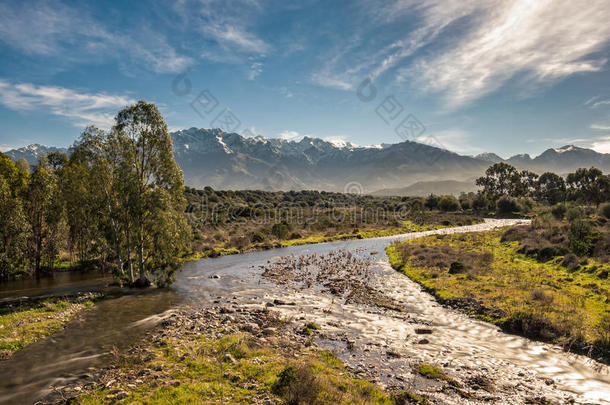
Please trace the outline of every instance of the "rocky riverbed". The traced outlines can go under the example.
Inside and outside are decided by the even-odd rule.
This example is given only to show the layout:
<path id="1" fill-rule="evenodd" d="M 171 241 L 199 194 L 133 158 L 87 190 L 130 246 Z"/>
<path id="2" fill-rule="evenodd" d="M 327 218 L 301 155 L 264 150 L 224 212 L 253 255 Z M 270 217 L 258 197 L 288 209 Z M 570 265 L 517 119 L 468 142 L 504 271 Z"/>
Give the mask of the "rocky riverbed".
<path id="1" fill-rule="evenodd" d="M 170 309 L 126 324 L 130 331 L 148 324 L 147 331 L 126 348 L 116 351 L 104 341 L 100 346 L 105 352 L 93 351 L 107 360 L 88 369 L 69 369 L 58 362 L 53 366 L 65 368 L 65 377 L 53 380 L 53 390 L 45 392 L 45 401 L 52 403 L 65 401 L 84 392 L 103 392 L 103 402 L 115 402 L 138 391 L 139 387 L 168 386 L 180 383 L 175 370 L 155 369 L 161 341 L 178 356 L 175 367 L 188 363 L 188 355 L 181 363 L 180 356 L 188 353 L 189 342 L 204 337 L 214 340 L 233 333 L 242 333 L 257 346 L 270 348 L 293 360 L 302 361 L 316 348 L 331 351 L 345 364 L 345 375 L 375 382 L 388 393 L 409 391 L 437 404 L 473 403 L 515 404 L 530 403 L 607 403 L 610 396 L 609 368 L 587 358 L 563 352 L 561 348 L 506 334 L 492 325 L 471 319 L 457 311 L 441 306 L 416 284 L 390 267 L 383 250 L 390 242 L 436 233 L 481 231 L 518 222 L 511 220 L 493 220 L 479 225 L 385 238 L 339 242 L 282 249 L 187 263 L 174 287 L 172 295 L 154 302 L 166 302 L 168 298 L 179 300 Z M 254 403 L 272 403 L 278 399 L 255 387 Z M 115 303 L 105 302 L 104 313 L 111 311 Z M 134 308 L 142 308 L 143 297 L 134 301 Z M 86 335 L 90 341 L 100 334 Z M 95 314 L 97 304 L 88 315 Z M 130 363 L 137 367 L 120 367 Z M 242 380 L 246 390 L 249 381 Z"/>

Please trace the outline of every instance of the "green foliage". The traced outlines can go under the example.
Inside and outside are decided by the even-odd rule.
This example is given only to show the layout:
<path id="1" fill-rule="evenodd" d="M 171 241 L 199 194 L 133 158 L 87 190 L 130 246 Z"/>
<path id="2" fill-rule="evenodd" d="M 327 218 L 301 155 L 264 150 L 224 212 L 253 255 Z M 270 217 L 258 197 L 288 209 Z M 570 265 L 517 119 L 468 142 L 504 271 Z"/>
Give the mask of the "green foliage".
<path id="1" fill-rule="evenodd" d="M 24 262 L 27 255 L 27 243 L 30 230 L 23 208 L 21 200 L 12 194 L 8 182 L 0 175 L 0 280 L 10 277 L 16 273 Z"/>
<path id="2" fill-rule="evenodd" d="M 590 222 L 577 218 L 570 222 L 568 235 L 569 237 L 570 247 L 573 253 L 579 256 L 585 256 L 591 252 L 593 231 Z"/>
<path id="3" fill-rule="evenodd" d="M 560 176 L 551 172 L 546 172 L 539 177 L 537 187 L 537 197 L 539 201 L 545 201 L 552 205 L 556 204 L 565 200 L 566 196 L 566 185 L 564 179 Z"/>
<path id="4" fill-rule="evenodd" d="M 59 330 L 80 311 L 94 304 L 88 297 L 56 297 L 27 303 L 12 307 L 0 308 L 0 359 L 6 357 L 28 345 Z"/>
<path id="5" fill-rule="evenodd" d="M 290 225 L 284 221 L 280 222 L 282 223 L 276 223 L 272 226 L 271 231 L 272 235 L 279 239 L 287 239 L 291 229 Z"/>
<path id="6" fill-rule="evenodd" d="M 440 198 L 438 196 L 431 194 L 426 199 L 424 203 L 424 206 L 429 209 L 432 210 L 437 208 L 439 203 Z"/>
<path id="7" fill-rule="evenodd" d="M 603 328 L 605 317 L 610 310 L 610 282 L 607 277 L 609 270 L 606 259 L 590 256 L 585 262 L 572 253 L 566 254 L 562 243 L 569 244 L 568 240 L 564 240 L 563 227 L 538 230 L 523 225 L 503 231 L 493 231 L 484 233 L 425 237 L 392 245 L 386 251 L 392 266 L 404 273 L 442 301 L 449 300 L 454 304 L 463 303 L 464 310 L 484 320 L 496 323 L 508 331 L 530 337 L 563 345 L 567 349 L 583 353 L 610 362 L 610 347 L 607 343 L 607 331 Z M 458 261 L 467 265 L 464 272 L 446 272 L 450 264 Z M 589 234 L 591 242 L 600 236 L 594 228 Z M 535 247 L 535 253 L 529 254 L 527 246 Z M 545 245 L 554 239 L 557 244 Z M 478 304 L 474 307 L 469 304 L 474 301 Z"/>
<path id="8" fill-rule="evenodd" d="M 505 196 L 503 196 L 498 200 L 496 205 L 498 213 L 503 214 L 510 214 L 519 211 L 519 207 L 515 199 Z"/>
<path id="9" fill-rule="evenodd" d="M 601 205 L 599 210 L 600 214 L 606 218 L 606 219 L 610 219 L 610 202 L 609 202 Z"/>
<path id="10" fill-rule="evenodd" d="M 420 363 L 415 366 L 415 371 L 422 376 L 431 379 L 448 381 L 452 380 L 439 368 L 425 363 Z"/>
<path id="11" fill-rule="evenodd" d="M 503 162 L 499 162 L 491 166 L 487 169 L 484 177 L 481 177 L 476 180 L 476 185 L 483 188 L 483 193 L 495 201 L 502 196 L 516 196 L 520 195 L 522 186 L 520 173 L 512 166 Z"/>
<path id="12" fill-rule="evenodd" d="M 597 168 L 580 168 L 576 172 L 568 174 L 565 180 L 560 176 L 551 172 L 544 173 L 539 177 L 535 173 L 525 170 L 520 172 L 514 167 L 501 161 L 491 166 L 486 170 L 485 175 L 476 180 L 476 184 L 482 188 L 481 194 L 493 201 L 497 201 L 500 197 L 529 198 L 552 205 L 569 200 L 582 202 L 588 204 L 599 204 L 610 199 L 610 176 L 604 174 Z"/>
<path id="13" fill-rule="evenodd" d="M 438 205 L 439 209 L 444 212 L 455 211 L 459 210 L 460 206 L 456 198 L 452 196 L 444 196 L 439 200 Z"/>
<path id="14" fill-rule="evenodd" d="M 563 219 L 567 211 L 566 205 L 564 204 L 556 204 L 551 210 L 551 212 L 555 219 L 559 220 Z"/>

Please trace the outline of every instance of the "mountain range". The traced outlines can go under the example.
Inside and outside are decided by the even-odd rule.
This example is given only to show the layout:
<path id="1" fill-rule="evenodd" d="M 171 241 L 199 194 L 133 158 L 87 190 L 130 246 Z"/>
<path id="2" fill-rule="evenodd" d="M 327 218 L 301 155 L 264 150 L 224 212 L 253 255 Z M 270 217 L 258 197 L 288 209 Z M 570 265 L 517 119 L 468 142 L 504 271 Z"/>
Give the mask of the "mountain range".
<path id="1" fill-rule="evenodd" d="M 182 168 L 187 185 L 198 188 L 210 186 L 216 189 L 255 189 L 270 190 L 313 189 L 331 191 L 403 195 L 423 195 L 431 192 L 456 194 L 460 191 L 474 191 L 474 179 L 482 174 L 490 164 L 503 161 L 522 169 L 527 169 L 539 173 L 550 171 L 564 174 L 580 167 L 597 167 L 606 172 L 610 170 L 610 155 L 570 145 L 555 149 L 549 149 L 534 158 L 526 154 L 504 159 L 494 153 L 486 153 L 475 156 L 466 156 L 417 142 L 406 141 L 400 143 L 369 146 L 360 146 L 345 142 L 338 143 L 306 136 L 299 140 L 289 140 L 259 137 L 244 137 L 235 133 L 226 133 L 219 129 L 205 129 L 191 128 L 171 133 L 176 160 Z M 31 164 L 35 164 L 41 154 L 54 151 L 69 152 L 65 149 L 35 144 L 5 152 L 12 159 L 24 158 Z"/>

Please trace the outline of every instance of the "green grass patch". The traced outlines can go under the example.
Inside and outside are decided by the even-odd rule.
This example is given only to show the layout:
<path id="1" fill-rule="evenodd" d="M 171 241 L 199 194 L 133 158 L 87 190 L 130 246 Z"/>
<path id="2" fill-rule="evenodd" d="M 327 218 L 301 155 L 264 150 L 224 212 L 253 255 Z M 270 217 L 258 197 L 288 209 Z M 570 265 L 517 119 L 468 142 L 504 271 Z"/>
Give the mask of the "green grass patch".
<path id="1" fill-rule="evenodd" d="M 452 380 L 439 368 L 425 363 L 421 363 L 415 366 L 415 372 L 424 377 L 431 379 L 447 381 Z"/>
<path id="2" fill-rule="evenodd" d="M 128 375 L 141 375 L 143 370 L 154 370 L 139 386 L 123 384 L 119 387 L 95 390 L 80 397 L 78 403 L 87 405 L 109 403 L 127 404 L 132 403 L 154 404 L 237 403 L 248 404 L 269 397 L 286 404 L 315 403 L 392 404 L 392 400 L 372 383 L 350 377 L 346 374 L 342 364 L 333 353 L 309 348 L 299 353 L 298 362 L 270 348 L 260 346 L 256 339 L 246 333 L 236 333 L 219 338 L 201 337 L 188 341 L 180 338 L 169 338 L 154 347 L 155 358 L 151 360 L 126 360 L 119 358 L 115 361 Z M 129 394 L 117 400 L 113 393 L 121 389 Z"/>
<path id="3" fill-rule="evenodd" d="M 6 358 L 16 351 L 36 341 L 52 334 L 62 329 L 66 323 L 80 311 L 92 305 L 93 301 L 89 299 L 58 297 L 35 302 L 28 302 L 0 308 L 0 358 Z"/>
<path id="4" fill-rule="evenodd" d="M 517 252 L 519 246 L 518 242 L 501 242 L 502 230 L 480 233 L 431 236 L 392 245 L 386 249 L 392 267 L 404 273 L 442 301 L 451 300 L 458 303 L 476 302 L 480 305 L 464 305 L 464 309 L 481 319 L 497 324 L 508 331 L 536 339 L 552 342 L 606 361 L 610 361 L 610 280 L 598 276 L 609 267 L 590 258 L 589 264 L 576 271 L 565 268 L 560 259 L 544 262 Z"/>

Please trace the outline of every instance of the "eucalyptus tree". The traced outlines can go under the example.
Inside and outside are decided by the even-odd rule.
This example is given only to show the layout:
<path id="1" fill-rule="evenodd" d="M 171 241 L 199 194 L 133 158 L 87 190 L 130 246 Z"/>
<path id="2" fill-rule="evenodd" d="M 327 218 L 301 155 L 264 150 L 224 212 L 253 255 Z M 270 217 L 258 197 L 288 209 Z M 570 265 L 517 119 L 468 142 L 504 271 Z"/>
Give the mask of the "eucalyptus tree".
<path id="1" fill-rule="evenodd" d="M 127 238 L 127 246 L 130 252 L 133 246 L 137 258 L 140 283 L 148 283 L 147 274 L 153 275 L 158 283 L 163 284 L 168 282 L 179 264 L 179 254 L 185 249 L 191 234 L 184 215 L 186 204 L 184 196 L 184 182 L 182 172 L 174 160 L 172 141 L 164 119 L 154 104 L 140 101 L 138 103 L 124 109 L 117 114 L 116 123 L 111 132 L 110 137 L 116 144 L 119 155 L 120 204 L 128 213 L 124 226 Z"/>
<path id="2" fill-rule="evenodd" d="M 125 261 L 123 234 L 121 223 L 125 216 L 119 204 L 119 153 L 115 138 L 111 137 L 105 132 L 93 126 L 88 126 L 72 148 L 71 161 L 87 179 L 85 184 L 79 185 L 77 181 L 75 186 L 87 188 L 86 192 L 79 197 L 74 196 L 72 202 L 75 206 L 88 200 L 92 206 L 88 207 L 89 214 L 97 216 L 97 224 L 90 223 L 106 242 L 105 244 L 112 249 L 118 272 L 122 274 Z M 133 269 L 129 266 L 130 271 L 129 276 L 130 282 L 134 281 Z"/>
<path id="3" fill-rule="evenodd" d="M 0 173 L 0 279 L 4 279 L 11 276 L 24 265 L 27 253 L 27 245 L 30 229 L 23 209 L 23 205 L 21 200 L 15 191 L 9 180 L 4 173 Z M 6 164 L 5 168 L 10 168 L 9 162 L 4 162 Z"/>
<path id="4" fill-rule="evenodd" d="M 46 259 L 48 265 L 52 266 L 59 251 L 62 234 L 63 207 L 58 191 L 58 181 L 45 156 L 42 156 L 32 174 L 26 192 L 26 203 L 29 222 L 31 227 L 30 246 L 29 256 L 34 265 L 35 275 L 39 276 L 41 272 L 43 259 Z"/>

